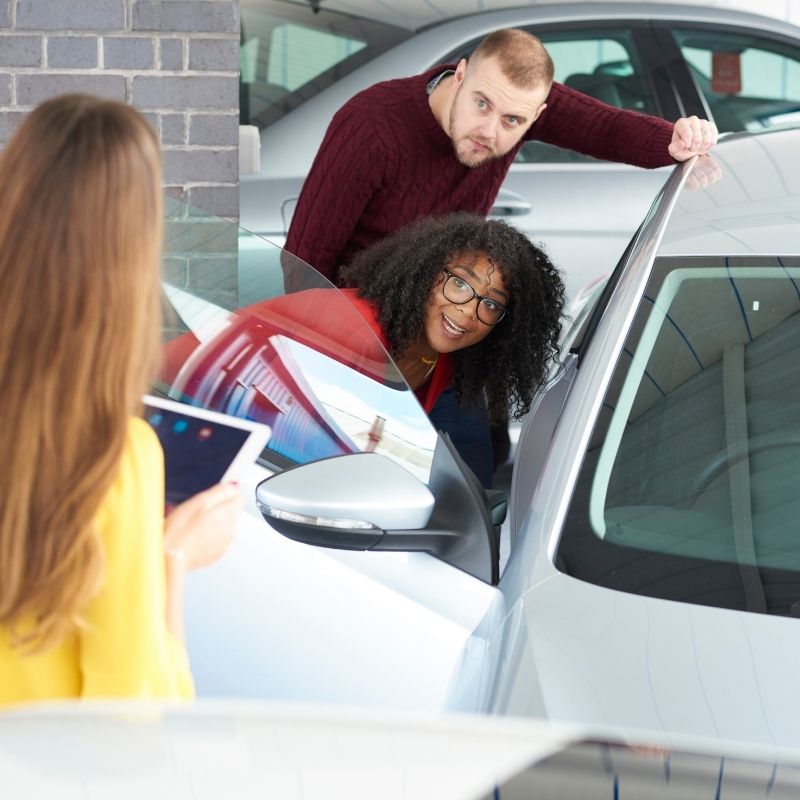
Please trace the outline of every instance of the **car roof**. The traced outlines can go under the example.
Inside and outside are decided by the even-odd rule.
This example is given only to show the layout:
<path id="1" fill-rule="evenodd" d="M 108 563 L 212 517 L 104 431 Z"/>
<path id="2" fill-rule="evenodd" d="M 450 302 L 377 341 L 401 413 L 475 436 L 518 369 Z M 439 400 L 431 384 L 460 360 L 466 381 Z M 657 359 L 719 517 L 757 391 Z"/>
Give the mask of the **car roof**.
<path id="1" fill-rule="evenodd" d="M 723 255 L 728 257 L 762 255 L 771 256 L 800 255 L 800 160 L 795 156 L 800 150 L 800 128 L 787 128 L 753 134 L 739 134 L 724 138 L 710 154 L 721 171 L 721 177 L 704 189 L 692 190 L 691 174 L 687 175 L 665 229 L 658 255 L 683 256 Z M 699 159 L 692 169 L 696 170 L 703 164 Z"/>
<path id="2" fill-rule="evenodd" d="M 718 22 L 722 21 L 751 22 L 762 20 L 792 28 L 789 24 L 774 18 L 724 7 L 711 8 L 699 3 L 663 3 L 656 0 L 645 4 L 631 0 L 612 2 L 580 2 L 576 0 L 565 0 L 559 3 L 531 3 L 518 0 L 438 0 L 434 3 L 416 0 L 320 0 L 319 7 L 329 10 L 405 28 L 417 32 L 460 18 L 473 18 L 477 15 L 494 13 L 505 10 L 521 9 L 543 20 L 629 17 L 633 19 L 650 19 L 654 18 Z M 308 0 L 280 0 L 289 3 L 308 6 L 310 14 L 314 4 Z"/>
<path id="3" fill-rule="evenodd" d="M 442 63 L 455 50 L 479 39 L 498 28 L 527 25 L 533 19 L 543 24 L 573 19 L 585 20 L 588 15 L 599 20 L 660 18 L 712 23 L 721 21 L 752 30 L 759 29 L 800 39 L 800 28 L 770 17 L 692 5 L 652 3 L 645 7 L 628 2 L 592 3 L 589 12 L 585 4 L 569 2 L 564 4 L 529 5 L 486 11 L 467 17 L 452 18 L 427 28 L 390 49 L 336 82 L 261 131 L 262 164 L 260 177 L 275 179 L 290 177 L 298 171 L 303 174 L 308 170 L 330 119 L 347 99 L 376 82 L 414 74 L 429 66 Z M 326 8 L 346 7 L 344 0 L 323 0 Z M 375 5 L 399 4 L 402 0 L 374 0 Z M 242 179 L 243 186 L 248 186 L 250 175 Z M 309 0 L 280 0 L 305 3 Z M 414 8 L 424 4 L 417 1 Z"/>
<path id="4" fill-rule="evenodd" d="M 583 353 L 595 334 L 602 317 L 624 274 L 628 282 L 645 281 L 654 257 L 677 258 L 722 257 L 727 259 L 760 256 L 781 258 L 800 255 L 800 164 L 795 156 L 800 146 L 800 127 L 788 127 L 754 133 L 741 133 L 724 136 L 708 157 L 697 157 L 678 165 L 655 200 L 650 212 L 599 296 L 595 306 L 571 344 L 574 352 Z M 719 178 L 701 188 L 694 188 L 692 176 L 710 166 L 719 169 Z"/>

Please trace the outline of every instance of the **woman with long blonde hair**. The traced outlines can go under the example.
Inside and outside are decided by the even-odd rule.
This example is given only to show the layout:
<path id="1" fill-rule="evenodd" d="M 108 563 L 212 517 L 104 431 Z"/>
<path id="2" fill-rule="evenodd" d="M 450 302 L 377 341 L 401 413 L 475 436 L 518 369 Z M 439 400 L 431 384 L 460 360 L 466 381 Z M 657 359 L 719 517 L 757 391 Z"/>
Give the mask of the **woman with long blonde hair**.
<path id="1" fill-rule="evenodd" d="M 163 529 L 163 455 L 154 432 L 136 415 L 158 359 L 160 319 L 159 289 L 162 224 L 161 161 L 157 139 L 141 115 L 123 104 L 72 94 L 47 101 L 28 115 L 0 156 L 0 378 L 4 403 L 0 442 L 0 704 L 38 699 L 87 696 L 191 697 L 193 688 L 182 644 L 182 572 L 217 559 L 227 545 L 238 504 L 236 488 L 218 486 L 180 506 Z"/>

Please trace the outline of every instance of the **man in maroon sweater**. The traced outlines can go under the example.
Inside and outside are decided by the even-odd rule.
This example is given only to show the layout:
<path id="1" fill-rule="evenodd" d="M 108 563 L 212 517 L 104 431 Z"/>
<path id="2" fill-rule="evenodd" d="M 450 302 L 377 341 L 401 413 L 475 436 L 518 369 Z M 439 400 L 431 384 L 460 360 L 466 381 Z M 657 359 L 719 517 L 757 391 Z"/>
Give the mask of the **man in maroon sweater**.
<path id="1" fill-rule="evenodd" d="M 653 168 L 671 164 L 710 149 L 717 140 L 714 124 L 692 117 L 673 124 L 659 118 L 615 108 L 553 81 L 553 63 L 538 39 L 520 30 L 500 30 L 486 38 L 467 61 L 437 67 L 421 75 L 378 83 L 354 96 L 333 117 L 298 199 L 285 247 L 335 282 L 338 268 L 360 250 L 420 217 L 464 210 L 487 215 L 513 161 L 525 141 L 536 139 L 601 159 Z"/>
<path id="2" fill-rule="evenodd" d="M 354 254 L 419 217 L 464 211 L 487 215 L 516 155 L 526 140 L 536 139 L 594 157 L 651 168 L 667 165 L 708 151 L 716 142 L 716 127 L 695 117 L 679 119 L 674 125 L 662 119 L 612 107 L 553 81 L 553 62 L 538 38 L 519 30 L 505 29 L 490 34 L 469 58 L 454 65 L 441 65 L 421 75 L 378 83 L 351 98 L 333 117 L 301 192 L 284 247 L 307 262 L 336 283 L 339 266 L 348 263 Z M 458 408 L 451 391 L 444 393 L 430 415 L 436 428 L 445 430 L 484 486 L 490 487 L 493 473 L 488 423 L 483 414 Z"/>

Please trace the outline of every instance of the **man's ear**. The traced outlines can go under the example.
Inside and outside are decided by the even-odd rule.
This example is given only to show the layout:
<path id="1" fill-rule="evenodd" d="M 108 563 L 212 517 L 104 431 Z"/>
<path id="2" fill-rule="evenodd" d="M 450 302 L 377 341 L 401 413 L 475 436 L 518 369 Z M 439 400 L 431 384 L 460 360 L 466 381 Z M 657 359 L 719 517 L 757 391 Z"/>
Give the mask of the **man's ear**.
<path id="1" fill-rule="evenodd" d="M 466 58 L 462 58 L 458 63 L 455 70 L 453 78 L 453 88 L 456 89 L 460 86 L 464 79 L 468 63 Z"/>
<path id="2" fill-rule="evenodd" d="M 531 124 L 536 121 L 542 112 L 547 108 L 547 104 L 546 103 L 542 103 L 535 113 Z"/>

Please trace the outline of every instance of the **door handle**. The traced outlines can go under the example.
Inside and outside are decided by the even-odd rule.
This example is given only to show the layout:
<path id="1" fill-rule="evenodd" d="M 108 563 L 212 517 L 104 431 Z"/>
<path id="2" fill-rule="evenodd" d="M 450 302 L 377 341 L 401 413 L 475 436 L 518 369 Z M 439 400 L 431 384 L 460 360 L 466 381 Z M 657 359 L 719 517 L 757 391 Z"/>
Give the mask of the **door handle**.
<path id="1" fill-rule="evenodd" d="M 284 235 L 288 235 L 288 231 L 299 197 L 297 196 L 285 198 L 281 204 L 281 214 L 283 225 L 283 231 Z"/>
<path id="2" fill-rule="evenodd" d="M 531 205 L 523 200 L 516 200 L 505 198 L 495 203 L 491 209 L 489 215 L 491 217 L 507 217 L 523 215 L 531 212 Z"/>

